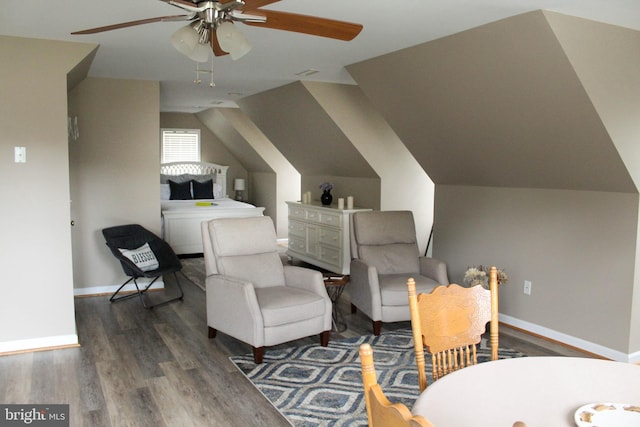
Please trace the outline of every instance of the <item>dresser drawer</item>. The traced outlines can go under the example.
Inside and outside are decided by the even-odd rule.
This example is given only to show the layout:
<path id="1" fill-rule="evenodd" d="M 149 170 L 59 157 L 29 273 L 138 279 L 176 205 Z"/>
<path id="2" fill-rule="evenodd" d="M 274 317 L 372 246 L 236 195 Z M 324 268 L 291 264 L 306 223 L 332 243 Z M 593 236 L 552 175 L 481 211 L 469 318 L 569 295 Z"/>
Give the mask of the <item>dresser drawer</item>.
<path id="1" fill-rule="evenodd" d="M 305 253 L 306 251 L 306 244 L 305 239 L 300 237 L 294 236 L 290 236 L 288 242 L 288 248 L 293 251 L 300 253 Z"/>
<path id="2" fill-rule="evenodd" d="M 327 263 L 337 266 L 341 266 L 341 250 L 338 248 L 329 247 L 322 245 L 319 251 L 319 259 Z"/>
<path id="3" fill-rule="evenodd" d="M 289 209 L 289 217 L 294 218 L 302 219 L 306 219 L 306 211 L 303 207 L 295 206 L 291 206 L 290 204 Z"/>
<path id="4" fill-rule="evenodd" d="M 306 231 L 306 226 L 304 223 L 294 220 L 289 220 L 288 229 L 289 235 L 292 236 L 297 236 L 303 238 L 304 238 L 306 234 L 305 229 Z"/>
<path id="5" fill-rule="evenodd" d="M 333 246 L 339 248 L 341 244 L 341 234 L 340 230 L 323 228 L 319 228 L 319 243 Z"/>
<path id="6" fill-rule="evenodd" d="M 328 225 L 340 228 L 341 226 L 341 215 L 339 214 L 321 212 L 320 215 L 319 221 L 321 224 Z"/>
<path id="7" fill-rule="evenodd" d="M 321 216 L 320 212 L 319 212 L 315 210 L 307 210 L 306 213 L 306 219 L 309 221 L 316 222 L 320 222 L 320 218 Z"/>

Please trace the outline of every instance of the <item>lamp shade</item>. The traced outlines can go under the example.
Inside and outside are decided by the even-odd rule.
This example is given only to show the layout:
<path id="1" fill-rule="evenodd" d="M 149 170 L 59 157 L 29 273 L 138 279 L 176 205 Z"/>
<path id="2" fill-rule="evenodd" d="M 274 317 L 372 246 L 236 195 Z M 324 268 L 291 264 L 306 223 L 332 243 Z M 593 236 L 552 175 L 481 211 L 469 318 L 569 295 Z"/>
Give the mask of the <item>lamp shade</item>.
<path id="1" fill-rule="evenodd" d="M 196 62 L 205 62 L 208 60 L 209 56 L 210 47 L 206 44 L 199 43 L 200 36 L 196 30 L 190 25 L 182 27 L 173 33 L 171 37 L 171 42 L 175 49 Z"/>
<path id="2" fill-rule="evenodd" d="M 246 54 L 251 50 L 252 46 L 241 31 L 236 26 L 230 22 L 223 22 L 216 28 L 216 33 L 219 45 L 221 49 L 230 54 L 233 60 L 237 60 Z"/>
<path id="3" fill-rule="evenodd" d="M 239 191 L 244 191 L 245 189 L 245 180 L 240 178 L 236 178 L 234 181 L 234 190 Z"/>
<path id="4" fill-rule="evenodd" d="M 195 30 L 189 25 L 187 25 L 182 27 L 173 33 L 171 37 L 171 42 L 175 49 L 184 55 L 188 56 L 198 43 L 199 36 Z"/>
<path id="5" fill-rule="evenodd" d="M 207 62 L 209 58 L 209 54 L 211 50 L 210 46 L 205 44 L 197 43 L 193 50 L 187 56 L 191 59 L 197 62 Z"/>

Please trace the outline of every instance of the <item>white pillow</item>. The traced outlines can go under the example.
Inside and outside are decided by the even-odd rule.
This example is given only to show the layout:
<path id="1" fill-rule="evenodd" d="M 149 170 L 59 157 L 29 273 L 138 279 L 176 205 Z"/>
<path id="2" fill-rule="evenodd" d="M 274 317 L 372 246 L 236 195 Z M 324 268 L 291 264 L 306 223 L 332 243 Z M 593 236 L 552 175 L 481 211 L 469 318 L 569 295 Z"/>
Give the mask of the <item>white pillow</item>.
<path id="1" fill-rule="evenodd" d="M 160 199 L 163 200 L 170 200 L 170 192 L 171 194 L 170 188 L 170 184 L 160 184 Z"/>
<path id="2" fill-rule="evenodd" d="M 131 250 L 118 248 L 118 249 L 123 255 L 134 263 L 140 270 L 144 271 L 148 271 L 158 269 L 159 265 L 158 261 L 150 247 L 148 243 L 145 244 L 136 249 Z"/>

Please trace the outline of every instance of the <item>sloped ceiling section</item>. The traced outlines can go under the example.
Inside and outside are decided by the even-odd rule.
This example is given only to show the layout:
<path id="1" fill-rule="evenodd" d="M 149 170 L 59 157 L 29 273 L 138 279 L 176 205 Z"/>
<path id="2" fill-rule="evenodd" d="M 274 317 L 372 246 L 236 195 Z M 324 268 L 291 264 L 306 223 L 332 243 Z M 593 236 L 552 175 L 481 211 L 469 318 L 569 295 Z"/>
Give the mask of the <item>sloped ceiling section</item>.
<path id="1" fill-rule="evenodd" d="M 374 171 L 317 101 L 300 81 L 242 99 L 238 103 L 243 111 L 302 175 L 329 175 L 349 177 L 377 177 Z"/>
<path id="2" fill-rule="evenodd" d="M 625 28 L 555 13 L 545 12 L 547 18 L 586 91 L 636 184 L 640 186 L 640 119 L 640 31 Z"/>
<path id="3" fill-rule="evenodd" d="M 348 70 L 436 184 L 636 192 L 635 187 L 610 137 L 542 11 L 534 11 L 349 66 Z"/>
<path id="4" fill-rule="evenodd" d="M 266 162 L 226 118 L 220 109 L 213 108 L 196 114 L 202 123 L 216 135 L 229 150 L 242 164 L 246 169 L 252 172 L 274 172 L 272 168 Z"/>

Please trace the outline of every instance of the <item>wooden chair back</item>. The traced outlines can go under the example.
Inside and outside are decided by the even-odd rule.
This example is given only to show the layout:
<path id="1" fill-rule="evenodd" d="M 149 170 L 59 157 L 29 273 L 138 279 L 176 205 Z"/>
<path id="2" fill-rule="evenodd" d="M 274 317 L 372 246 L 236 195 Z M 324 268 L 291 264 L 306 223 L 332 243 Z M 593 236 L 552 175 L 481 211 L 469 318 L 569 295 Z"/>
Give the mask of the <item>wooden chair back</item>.
<path id="1" fill-rule="evenodd" d="M 481 285 L 465 288 L 455 284 L 436 287 L 431 293 L 416 295 L 415 281 L 411 278 L 407 281 L 411 319 L 418 371 L 419 389 L 424 390 L 427 386 L 424 350 L 425 346 L 432 356 L 432 375 L 434 381 L 451 372 L 477 363 L 476 347 L 481 341 L 481 335 L 486 331 L 486 324 L 490 323 L 491 360 L 498 359 L 498 293 L 497 270 L 494 266 L 490 270 L 489 290 L 484 289 Z"/>
<path id="2" fill-rule="evenodd" d="M 428 420 L 421 416 L 413 416 L 407 407 L 401 403 L 391 403 L 386 397 L 377 381 L 373 359 L 373 352 L 370 344 L 361 344 L 359 352 L 361 360 L 363 381 L 369 427 L 435 427 Z"/>

